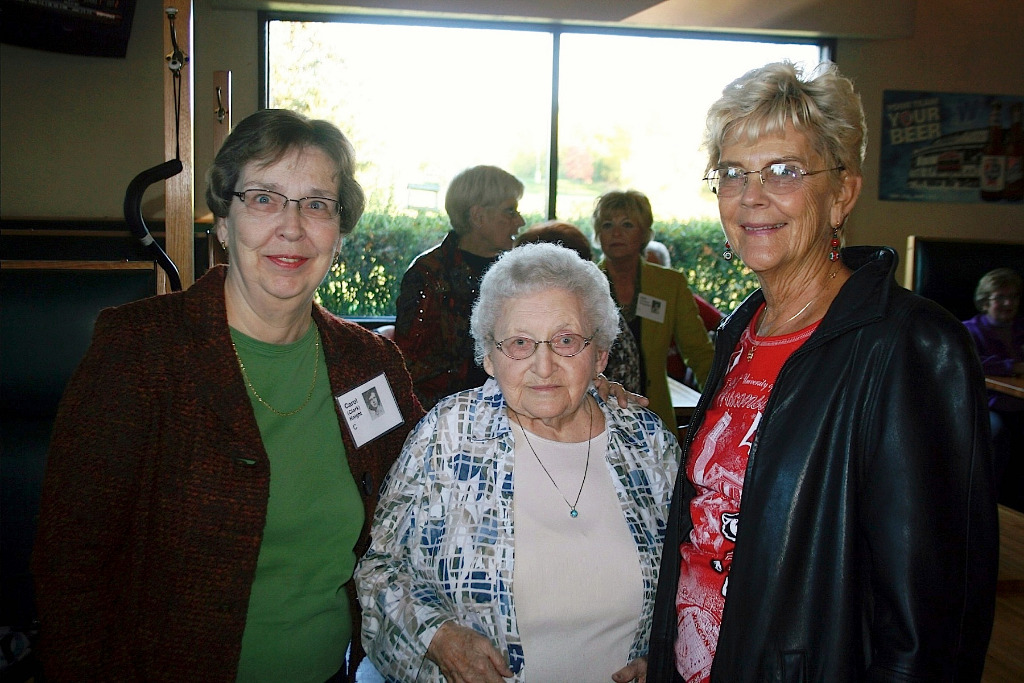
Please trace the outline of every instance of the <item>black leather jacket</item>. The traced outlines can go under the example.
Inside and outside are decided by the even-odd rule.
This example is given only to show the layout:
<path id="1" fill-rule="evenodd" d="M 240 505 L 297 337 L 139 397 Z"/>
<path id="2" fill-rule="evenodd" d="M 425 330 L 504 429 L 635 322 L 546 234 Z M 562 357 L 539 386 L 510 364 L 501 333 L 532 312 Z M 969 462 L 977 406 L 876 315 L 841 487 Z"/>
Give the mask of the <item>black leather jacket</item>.
<path id="1" fill-rule="evenodd" d="M 998 522 L 992 480 L 986 399 L 982 372 L 965 327 L 937 305 L 898 286 L 892 278 L 898 257 L 889 247 L 857 247 L 843 250 L 843 260 L 854 272 L 811 337 L 785 363 L 772 390 L 746 466 L 737 539 L 711 681 L 727 683 L 774 681 L 979 681 L 992 625 L 998 557 Z M 695 491 L 681 467 L 671 508 L 652 630 L 648 675 L 649 683 L 678 680 L 674 664 L 679 546 L 693 528 L 687 506 Z M 713 395 L 718 391 L 741 333 L 764 299 L 757 290 L 719 327 L 715 361 L 682 450 L 686 454 Z"/>

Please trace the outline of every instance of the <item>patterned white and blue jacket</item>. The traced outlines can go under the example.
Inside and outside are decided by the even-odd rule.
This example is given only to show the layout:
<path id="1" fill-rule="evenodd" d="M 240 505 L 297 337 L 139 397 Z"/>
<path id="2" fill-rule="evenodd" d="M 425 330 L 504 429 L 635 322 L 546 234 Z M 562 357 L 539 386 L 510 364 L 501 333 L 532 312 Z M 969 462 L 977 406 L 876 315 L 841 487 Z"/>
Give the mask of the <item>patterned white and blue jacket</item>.
<path id="1" fill-rule="evenodd" d="M 444 681 L 439 668 L 424 655 L 438 627 L 452 619 L 487 636 L 498 649 L 506 653 L 517 682 L 526 681 L 526 664 L 516 621 L 512 583 L 514 560 L 513 468 L 514 442 L 503 396 L 496 381 L 490 378 L 482 387 L 454 394 L 439 402 L 414 428 L 388 477 L 374 518 L 371 545 L 355 573 L 363 616 L 363 644 L 378 670 L 390 681 Z M 653 412 L 634 404 L 622 410 L 615 401 L 605 402 L 590 388 L 604 415 L 609 440 L 605 460 L 626 522 L 635 541 L 644 585 L 643 611 L 639 616 L 629 659 L 646 656 L 668 505 L 681 452 L 676 438 Z"/>

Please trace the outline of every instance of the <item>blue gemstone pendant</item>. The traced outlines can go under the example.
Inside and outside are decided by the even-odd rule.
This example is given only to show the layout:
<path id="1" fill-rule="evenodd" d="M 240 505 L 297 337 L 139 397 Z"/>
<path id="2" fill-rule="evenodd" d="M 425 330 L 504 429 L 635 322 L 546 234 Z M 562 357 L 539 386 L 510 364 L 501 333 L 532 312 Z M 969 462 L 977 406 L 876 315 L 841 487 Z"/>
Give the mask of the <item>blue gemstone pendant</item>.
<path id="1" fill-rule="evenodd" d="M 570 515 L 573 519 L 574 518 L 578 517 L 578 513 L 576 509 L 574 507 L 572 510 L 571 508 Z"/>

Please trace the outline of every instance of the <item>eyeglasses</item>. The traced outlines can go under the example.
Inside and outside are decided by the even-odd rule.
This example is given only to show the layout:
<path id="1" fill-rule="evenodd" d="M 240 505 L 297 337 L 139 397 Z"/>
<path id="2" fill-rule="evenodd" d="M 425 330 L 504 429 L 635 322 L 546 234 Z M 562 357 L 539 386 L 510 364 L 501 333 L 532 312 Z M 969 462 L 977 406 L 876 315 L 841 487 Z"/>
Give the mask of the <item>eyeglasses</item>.
<path id="1" fill-rule="evenodd" d="M 510 219 L 516 219 L 521 218 L 521 214 L 517 208 L 505 208 L 498 206 L 492 206 L 491 208 L 496 210 L 503 214 L 506 217 Z"/>
<path id="2" fill-rule="evenodd" d="M 778 195 L 792 193 L 802 185 L 804 177 L 831 171 L 844 170 L 843 166 L 814 171 L 806 171 L 794 165 L 782 163 L 772 163 L 756 171 L 747 171 L 740 167 L 729 166 L 713 169 L 703 178 L 711 191 L 720 197 L 732 197 L 740 195 L 746 187 L 748 175 L 757 174 L 765 191 Z"/>
<path id="3" fill-rule="evenodd" d="M 1021 297 L 1019 294 L 993 294 L 988 297 L 989 302 L 1008 303 L 1015 303 L 1020 301 Z"/>
<path id="4" fill-rule="evenodd" d="M 232 196 L 239 197 L 250 212 L 257 215 L 268 215 L 281 213 L 286 209 L 289 202 L 296 202 L 300 214 L 308 218 L 322 220 L 329 220 L 339 216 L 342 208 L 337 200 L 324 197 L 305 197 L 297 199 L 291 199 L 280 193 L 263 189 L 251 189 L 241 192 L 231 192 Z"/>
<path id="5" fill-rule="evenodd" d="M 546 341 L 537 341 L 525 336 L 514 336 L 495 343 L 496 347 L 509 358 L 515 360 L 523 360 L 532 356 L 540 344 L 548 344 L 553 352 L 563 357 L 572 357 L 582 352 L 590 343 L 597 331 L 587 339 L 579 334 L 570 333 L 557 335 Z"/>

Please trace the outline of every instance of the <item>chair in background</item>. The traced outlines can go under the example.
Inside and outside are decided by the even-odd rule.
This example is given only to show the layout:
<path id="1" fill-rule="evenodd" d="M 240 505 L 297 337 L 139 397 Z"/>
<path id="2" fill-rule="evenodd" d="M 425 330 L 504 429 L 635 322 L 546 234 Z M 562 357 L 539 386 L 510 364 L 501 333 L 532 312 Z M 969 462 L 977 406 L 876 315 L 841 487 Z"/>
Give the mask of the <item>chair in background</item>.
<path id="1" fill-rule="evenodd" d="M 89 345 L 99 310 L 156 294 L 156 271 L 153 262 L 55 262 L 5 261 L 0 264 L 0 488 L 0 627 L 9 627 L 13 633 L 31 633 L 35 617 L 34 594 L 29 565 L 38 516 L 40 491 L 51 432 L 59 401 L 67 383 Z"/>
<path id="2" fill-rule="evenodd" d="M 995 242 L 926 237 L 913 235 L 908 237 L 906 254 L 905 279 L 907 288 L 942 305 L 960 320 L 966 320 L 978 313 L 973 301 L 975 289 L 982 275 L 995 268 L 1004 267 L 1012 268 L 1024 275 L 1024 243 Z"/>

